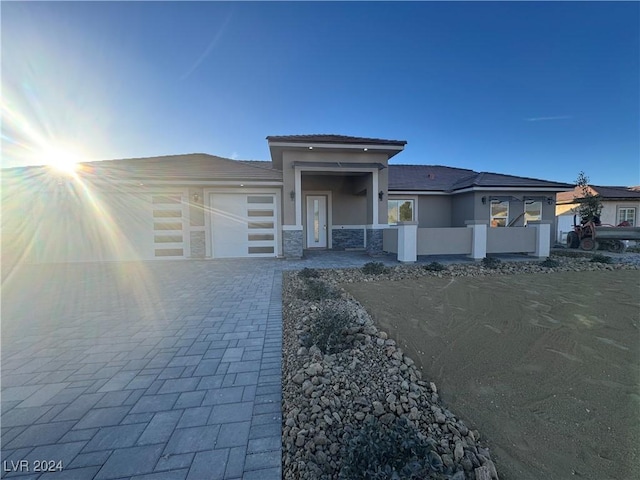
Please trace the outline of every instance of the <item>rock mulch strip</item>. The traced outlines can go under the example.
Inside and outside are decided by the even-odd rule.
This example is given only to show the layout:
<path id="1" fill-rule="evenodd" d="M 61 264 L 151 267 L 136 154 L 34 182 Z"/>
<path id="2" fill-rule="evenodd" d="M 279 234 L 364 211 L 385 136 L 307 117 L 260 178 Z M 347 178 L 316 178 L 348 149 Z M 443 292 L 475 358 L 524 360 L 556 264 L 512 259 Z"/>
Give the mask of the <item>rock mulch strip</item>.
<path id="1" fill-rule="evenodd" d="M 428 443 L 430 450 L 428 461 L 429 474 L 418 478 L 446 478 L 456 480 L 474 480 L 497 479 L 498 475 L 487 446 L 481 442 L 480 432 L 470 429 L 442 404 L 435 384 L 422 378 L 412 359 L 408 357 L 384 331 L 379 331 L 364 308 L 340 287 L 341 283 L 364 282 L 434 276 L 438 277 L 599 270 L 638 269 L 635 265 L 593 263 L 587 258 L 558 257 L 555 264 L 531 262 L 449 265 L 440 270 L 419 265 L 391 267 L 376 275 L 366 275 L 359 269 L 305 271 L 301 274 L 289 271 L 284 274 L 283 293 L 283 477 L 287 479 L 314 479 L 346 478 L 343 459 L 347 458 L 350 442 L 365 426 L 376 422 L 383 428 L 391 425 L 401 417 L 417 428 L 418 435 Z M 317 321 L 341 314 L 349 316 L 349 325 L 336 334 L 321 336 L 323 351 L 312 343 L 318 334 Z M 312 301 L 306 298 L 310 283 L 315 294 Z M 318 289 L 318 282 L 324 282 L 327 288 Z M 393 478 L 383 475 L 376 478 Z"/>

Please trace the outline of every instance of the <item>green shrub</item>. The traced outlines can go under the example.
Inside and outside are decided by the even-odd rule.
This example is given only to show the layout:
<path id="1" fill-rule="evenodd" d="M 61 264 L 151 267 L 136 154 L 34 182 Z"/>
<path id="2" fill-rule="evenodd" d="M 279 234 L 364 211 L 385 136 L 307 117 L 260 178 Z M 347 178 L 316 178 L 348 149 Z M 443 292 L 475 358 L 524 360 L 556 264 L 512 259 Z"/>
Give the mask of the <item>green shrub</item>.
<path id="1" fill-rule="evenodd" d="M 298 272 L 298 276 L 303 279 L 318 278 L 319 276 L 319 272 L 315 269 L 314 269 L 306 267 L 304 268 Z"/>
<path id="2" fill-rule="evenodd" d="M 308 334 L 305 338 L 305 346 L 310 347 L 315 344 L 323 353 L 328 354 L 336 353 L 345 349 L 344 338 L 345 340 L 344 330 L 353 323 L 353 318 L 348 311 L 332 305 L 323 309 L 312 324 Z"/>
<path id="3" fill-rule="evenodd" d="M 323 281 L 313 278 L 308 278 L 305 283 L 306 283 L 304 294 L 304 298 L 311 301 L 320 301 L 330 299 L 334 299 L 339 296 L 339 292 L 334 288 Z"/>
<path id="4" fill-rule="evenodd" d="M 434 454 L 432 446 L 422 434 L 403 417 L 397 419 L 388 426 L 383 424 L 375 418 L 365 423 L 361 430 L 348 439 L 345 456 L 340 474 L 342 480 L 370 479 L 376 480 L 399 479 L 435 479 L 446 478 L 441 474 L 445 468 L 439 457 Z"/>
<path id="5" fill-rule="evenodd" d="M 560 264 L 558 261 L 551 258 L 546 258 L 544 261 L 540 262 L 540 266 L 547 268 L 555 268 L 560 266 Z"/>
<path id="6" fill-rule="evenodd" d="M 609 264 L 612 262 L 612 258 L 608 256 L 599 254 L 594 254 L 591 258 L 590 262 L 595 263 L 600 263 Z"/>
<path id="7" fill-rule="evenodd" d="M 496 269 L 501 264 L 501 260 L 495 257 L 486 257 L 482 259 L 482 263 L 485 268 Z"/>
<path id="8" fill-rule="evenodd" d="M 447 268 L 446 267 L 438 262 L 434 261 L 424 266 L 424 269 L 428 271 L 432 271 L 436 272 L 445 270 Z"/>
<path id="9" fill-rule="evenodd" d="M 361 269 L 364 274 L 380 275 L 389 272 L 382 262 L 367 262 Z"/>

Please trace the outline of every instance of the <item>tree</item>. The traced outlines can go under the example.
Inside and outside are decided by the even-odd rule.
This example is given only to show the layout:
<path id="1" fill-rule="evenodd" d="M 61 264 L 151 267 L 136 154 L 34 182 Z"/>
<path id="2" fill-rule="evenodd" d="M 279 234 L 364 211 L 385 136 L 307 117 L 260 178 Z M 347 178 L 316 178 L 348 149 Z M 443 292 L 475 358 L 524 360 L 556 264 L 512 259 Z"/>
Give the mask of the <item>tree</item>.
<path id="1" fill-rule="evenodd" d="M 574 198 L 579 204 L 577 210 L 582 222 L 594 221 L 599 224 L 600 214 L 603 207 L 599 195 L 593 195 L 589 186 L 589 179 L 582 170 L 580 171 L 575 185 L 581 190 L 579 196 L 574 194 Z"/>

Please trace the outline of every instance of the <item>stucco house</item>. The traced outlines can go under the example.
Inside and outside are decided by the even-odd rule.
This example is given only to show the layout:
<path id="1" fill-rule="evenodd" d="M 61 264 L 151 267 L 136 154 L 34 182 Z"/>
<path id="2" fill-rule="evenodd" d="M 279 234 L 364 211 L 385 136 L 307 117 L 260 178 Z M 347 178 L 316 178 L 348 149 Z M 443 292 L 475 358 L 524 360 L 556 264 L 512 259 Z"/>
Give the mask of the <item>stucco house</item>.
<path id="1" fill-rule="evenodd" d="M 556 193 L 573 187 L 563 183 L 441 166 L 391 164 L 405 147 L 406 141 L 333 135 L 267 136 L 271 161 L 238 161 L 205 154 L 193 154 L 82 163 L 72 176 L 65 176 L 42 166 L 7 169 L 3 170 L 3 251 L 28 261 L 41 262 L 247 257 L 302 257 L 305 249 L 365 249 L 372 254 L 384 250 L 384 231 L 393 230 L 396 223 L 413 222 L 420 229 L 458 229 L 474 222 L 496 227 L 521 227 L 530 222 L 554 223 Z"/>
<path id="2" fill-rule="evenodd" d="M 601 224 L 616 226 L 626 221 L 633 228 L 638 226 L 638 213 L 640 209 L 640 186 L 625 187 L 621 186 L 589 186 L 589 194 L 600 197 L 603 208 L 600 216 Z M 558 193 L 556 205 L 557 242 L 565 243 L 567 233 L 573 229 L 574 216 L 584 194 L 581 187 L 576 187 L 572 190 Z M 575 218 L 578 223 L 580 218 Z"/>

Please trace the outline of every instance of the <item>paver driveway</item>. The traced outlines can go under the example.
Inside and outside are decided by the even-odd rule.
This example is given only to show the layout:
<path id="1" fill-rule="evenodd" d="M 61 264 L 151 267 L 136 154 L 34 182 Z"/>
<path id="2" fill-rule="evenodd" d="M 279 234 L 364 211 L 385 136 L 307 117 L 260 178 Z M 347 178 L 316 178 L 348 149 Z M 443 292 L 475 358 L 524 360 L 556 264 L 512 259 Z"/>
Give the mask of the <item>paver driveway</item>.
<path id="1" fill-rule="evenodd" d="M 196 479 L 233 478 L 280 479 L 281 468 L 281 271 L 286 262 L 274 260 L 238 260 L 230 261 L 196 261 L 105 264 L 74 264 L 26 267 L 2 286 L 2 456 L 4 477 L 77 479 Z M 33 471 L 38 459 L 62 462 L 63 472 L 42 475 Z"/>
<path id="2" fill-rule="evenodd" d="M 372 259 L 361 253 L 337 252 L 309 253 L 303 261 L 287 261 L 271 259 L 48 265 L 29 266 L 2 282 L 2 387 L 2 477 L 73 479 L 139 479 L 152 480 L 238 478 L 267 480 L 281 478 L 281 270 L 308 267 L 355 267 Z M 62 462 L 63 472 L 43 474 L 33 472 L 36 459 Z M 397 264 L 392 257 L 378 259 L 388 264 Z"/>

